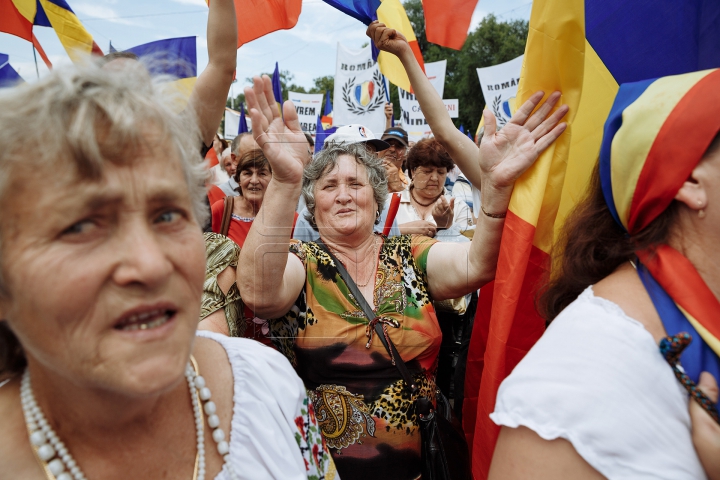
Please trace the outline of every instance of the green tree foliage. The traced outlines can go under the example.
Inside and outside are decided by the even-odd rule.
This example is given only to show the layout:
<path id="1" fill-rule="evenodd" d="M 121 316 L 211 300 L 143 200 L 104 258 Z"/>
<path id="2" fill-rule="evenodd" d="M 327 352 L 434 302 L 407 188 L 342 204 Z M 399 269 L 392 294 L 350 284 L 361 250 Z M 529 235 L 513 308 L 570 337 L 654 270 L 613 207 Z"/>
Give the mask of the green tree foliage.
<path id="1" fill-rule="evenodd" d="M 469 34 L 462 50 L 458 51 L 428 43 L 425 32 L 425 23 L 421 0 L 406 0 L 404 6 L 414 30 L 425 62 L 447 60 L 446 80 L 444 94 L 445 98 L 459 98 L 460 113 L 456 125 L 463 125 L 474 133 L 480 120 L 485 104 L 477 74 L 475 69 L 507 62 L 523 54 L 528 32 L 528 22 L 521 20 L 506 22 L 498 21 L 494 15 L 487 15 L 474 31 Z M 399 100 L 396 87 L 391 85 L 391 100 L 393 101 L 396 119 L 400 115 Z"/>
<path id="2" fill-rule="evenodd" d="M 292 83 L 294 76 L 289 70 L 282 70 L 280 73 L 280 81 L 283 93 L 283 101 L 287 100 L 289 91 L 312 94 L 321 93 L 325 94 L 328 89 L 332 98 L 334 87 L 334 76 L 328 76 L 318 77 L 313 80 L 314 86 L 308 90 L 301 86 Z M 234 102 L 234 108 L 238 109 L 240 102 L 245 102 L 245 93 L 241 93 L 233 99 L 229 98 L 227 101 L 227 106 L 232 108 Z M 251 85 L 252 83 L 252 78 L 246 78 L 245 83 Z M 272 79 L 272 73 L 264 73 L 271 77 Z"/>

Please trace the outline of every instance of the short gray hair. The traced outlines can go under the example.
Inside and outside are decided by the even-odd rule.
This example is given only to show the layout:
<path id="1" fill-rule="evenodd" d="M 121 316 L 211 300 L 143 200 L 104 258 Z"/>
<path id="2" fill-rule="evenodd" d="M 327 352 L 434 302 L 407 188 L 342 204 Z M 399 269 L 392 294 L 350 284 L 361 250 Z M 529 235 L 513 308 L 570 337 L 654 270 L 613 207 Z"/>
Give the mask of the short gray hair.
<path id="1" fill-rule="evenodd" d="M 207 175 L 200 156 L 201 138 L 194 112 L 188 106 L 179 114 L 184 99 L 181 93 L 162 77 L 151 78 L 143 62 L 129 62 L 121 69 L 103 69 L 98 63 L 88 63 L 56 68 L 41 80 L 0 91 L 0 202 L 12 193 L 9 182 L 14 172 L 20 169 L 41 169 L 47 171 L 58 167 L 58 159 L 69 160 L 68 168 L 75 168 L 81 178 L 92 180 L 101 179 L 106 163 L 123 164 L 134 158 L 133 152 L 147 144 L 146 133 L 149 126 L 157 130 L 163 139 L 173 147 L 180 159 L 192 202 L 194 216 L 199 225 L 205 225 L 208 216 L 205 186 Z M 2 268 L 2 255 L 0 252 L 0 295 L 7 295 Z"/>
<path id="2" fill-rule="evenodd" d="M 376 154 L 368 150 L 363 143 L 345 144 L 337 144 L 333 143 L 316 154 L 311 162 L 304 170 L 302 192 L 308 212 L 305 218 L 316 231 L 317 227 L 315 220 L 315 205 L 314 189 L 317 181 L 332 170 L 337 164 L 337 159 L 342 155 L 348 155 L 354 157 L 358 164 L 366 168 L 369 182 L 372 187 L 375 200 L 378 206 L 377 219 L 375 223 L 379 223 L 379 216 L 384 207 L 388 194 L 386 171 L 381 161 Z"/>

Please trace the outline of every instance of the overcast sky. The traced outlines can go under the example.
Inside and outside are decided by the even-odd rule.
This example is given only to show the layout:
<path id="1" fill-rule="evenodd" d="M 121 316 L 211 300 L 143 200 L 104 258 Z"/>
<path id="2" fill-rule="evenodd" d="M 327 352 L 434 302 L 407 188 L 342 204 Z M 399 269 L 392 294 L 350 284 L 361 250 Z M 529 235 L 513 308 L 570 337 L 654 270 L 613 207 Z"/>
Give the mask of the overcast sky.
<path id="1" fill-rule="evenodd" d="M 335 74 L 336 42 L 358 49 L 366 40 L 365 25 L 318 0 L 303 0 L 302 12 L 297 25 L 291 30 L 274 32 L 241 47 L 238 51 L 237 82 L 230 93 L 239 94 L 246 78 L 258 73 L 272 71 L 275 61 L 279 62 L 281 70 L 290 70 L 295 76 L 294 83 L 310 88 L 315 77 Z M 204 0 L 66 0 L 106 54 L 110 40 L 118 50 L 161 39 L 196 35 L 198 40 L 198 68 L 201 72 L 207 62 L 206 37 L 207 7 Z M 475 28 L 485 15 L 492 12 L 502 20 L 522 19 L 530 20 L 531 0 L 480 0 L 473 15 L 471 29 Z M 0 32 L 0 53 L 8 54 L 12 65 L 25 80 L 31 81 L 37 77 L 31 43 Z M 36 27 L 34 32 L 54 65 L 70 62 L 53 29 L 44 27 Z M 46 71 L 45 64 L 37 57 L 41 76 Z"/>

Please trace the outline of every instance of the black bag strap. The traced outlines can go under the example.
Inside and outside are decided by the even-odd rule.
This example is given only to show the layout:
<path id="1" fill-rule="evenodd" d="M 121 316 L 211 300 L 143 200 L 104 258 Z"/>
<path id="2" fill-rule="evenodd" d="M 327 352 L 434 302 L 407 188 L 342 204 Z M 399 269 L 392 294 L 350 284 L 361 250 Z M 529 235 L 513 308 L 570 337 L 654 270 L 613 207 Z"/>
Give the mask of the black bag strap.
<path id="1" fill-rule="evenodd" d="M 344 265 L 339 261 L 322 240 L 318 239 L 317 244 L 328 254 L 335 264 L 340 274 L 350 291 L 370 322 L 371 322 L 377 317 L 356 284 L 347 271 Z M 380 322 L 376 322 L 374 327 L 376 335 L 382 342 L 389 354 L 411 394 L 416 394 L 418 389 L 406 365 L 392 342 L 386 334 Z"/>

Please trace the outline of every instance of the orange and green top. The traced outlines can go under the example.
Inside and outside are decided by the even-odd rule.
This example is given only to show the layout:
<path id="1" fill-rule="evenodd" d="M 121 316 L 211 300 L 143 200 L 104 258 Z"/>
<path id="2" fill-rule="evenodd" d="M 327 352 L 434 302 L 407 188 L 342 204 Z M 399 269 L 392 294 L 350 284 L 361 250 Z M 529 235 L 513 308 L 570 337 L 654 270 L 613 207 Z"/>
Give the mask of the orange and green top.
<path id="1" fill-rule="evenodd" d="M 270 321 L 275 346 L 289 359 L 304 382 L 314 403 L 322 433 L 333 455 L 341 478 L 414 479 L 420 476 L 420 433 L 411 398 L 381 341 L 367 336 L 369 321 L 347 287 L 330 256 L 314 242 L 291 243 L 290 249 L 303 263 L 307 273 L 305 286 L 295 304 L 285 317 Z M 420 394 L 434 399 L 437 359 L 441 341 L 441 332 L 428 291 L 426 270 L 428 253 L 435 240 L 424 236 L 404 235 L 384 239 L 379 252 L 374 291 L 375 314 L 386 327 L 390 338 L 420 387 Z"/>

